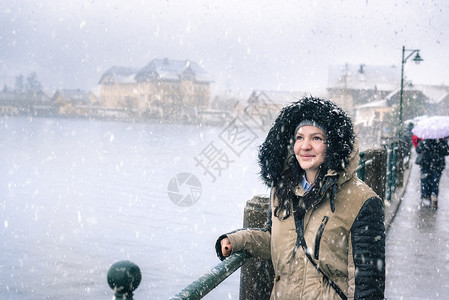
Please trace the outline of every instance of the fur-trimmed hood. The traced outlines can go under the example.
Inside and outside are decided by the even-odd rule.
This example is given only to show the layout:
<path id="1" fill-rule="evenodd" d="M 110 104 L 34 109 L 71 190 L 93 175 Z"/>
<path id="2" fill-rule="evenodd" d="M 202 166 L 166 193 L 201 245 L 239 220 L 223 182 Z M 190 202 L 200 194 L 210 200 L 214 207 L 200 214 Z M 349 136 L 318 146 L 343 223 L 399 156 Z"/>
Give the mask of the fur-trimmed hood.
<path id="1" fill-rule="evenodd" d="M 288 159 L 294 154 L 293 149 L 295 130 L 298 125 L 305 120 L 315 121 L 325 128 L 326 134 L 327 152 L 324 164 L 330 171 L 334 171 L 338 173 L 344 172 L 348 165 L 351 154 L 355 149 L 355 136 L 353 124 L 346 112 L 331 101 L 310 97 L 306 97 L 290 104 L 282 109 L 269 132 L 263 144 L 260 146 L 258 158 L 261 169 L 261 177 L 265 184 L 270 187 L 277 184 L 286 166 Z"/>

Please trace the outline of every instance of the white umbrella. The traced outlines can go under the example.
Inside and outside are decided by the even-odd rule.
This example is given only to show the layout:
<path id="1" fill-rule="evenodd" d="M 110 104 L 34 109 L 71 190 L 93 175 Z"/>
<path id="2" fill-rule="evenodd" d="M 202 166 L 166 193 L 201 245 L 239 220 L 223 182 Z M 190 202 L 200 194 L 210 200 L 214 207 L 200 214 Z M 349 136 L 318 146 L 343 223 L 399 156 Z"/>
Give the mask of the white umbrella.
<path id="1" fill-rule="evenodd" d="M 447 137 L 449 136 L 449 116 L 432 116 L 419 121 L 412 130 L 412 134 L 413 133 L 422 139 L 435 139 Z"/>

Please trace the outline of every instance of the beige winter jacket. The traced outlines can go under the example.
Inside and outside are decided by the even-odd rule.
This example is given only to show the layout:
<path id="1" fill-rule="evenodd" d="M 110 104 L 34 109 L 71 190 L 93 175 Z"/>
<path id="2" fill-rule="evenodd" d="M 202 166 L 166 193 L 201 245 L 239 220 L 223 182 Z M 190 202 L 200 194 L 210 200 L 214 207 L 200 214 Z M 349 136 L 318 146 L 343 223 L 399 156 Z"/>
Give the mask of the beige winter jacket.
<path id="1" fill-rule="evenodd" d="M 317 205 L 308 210 L 304 218 L 304 235 L 308 250 L 314 260 L 328 277 L 338 285 L 348 299 L 358 298 L 383 299 L 385 272 L 384 263 L 385 234 L 383 208 L 383 202 L 371 189 L 356 176 L 356 170 L 358 163 L 358 148 L 356 147 L 351 155 L 350 163 L 345 172 L 339 175 L 334 201 L 335 209 L 332 213 L 330 202 L 331 193 L 329 189 Z M 283 221 L 271 213 L 266 230 L 246 229 L 227 234 L 234 252 L 245 250 L 254 256 L 272 260 L 275 276 L 271 299 L 341 299 L 335 291 L 311 263 L 300 246 L 296 250 L 297 234 L 293 214 Z M 295 192 L 299 196 L 304 196 L 304 191 L 299 185 Z M 271 207 L 276 207 L 277 199 L 271 196 Z M 335 173 L 329 172 L 327 176 L 334 177 Z"/>

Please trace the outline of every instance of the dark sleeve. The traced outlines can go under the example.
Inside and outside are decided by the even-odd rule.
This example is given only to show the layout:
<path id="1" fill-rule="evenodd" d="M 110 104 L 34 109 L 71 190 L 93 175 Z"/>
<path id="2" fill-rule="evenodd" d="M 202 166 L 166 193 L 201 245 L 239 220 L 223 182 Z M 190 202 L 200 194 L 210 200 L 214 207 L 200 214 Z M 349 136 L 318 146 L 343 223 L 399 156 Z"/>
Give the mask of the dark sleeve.
<path id="1" fill-rule="evenodd" d="M 353 253 L 353 257 L 355 268 L 355 299 L 384 299 L 385 279 L 385 236 L 384 213 L 384 208 L 382 200 L 377 197 L 372 197 L 366 201 L 355 220 L 351 229 Z"/>
<path id="2" fill-rule="evenodd" d="M 443 139 L 441 143 L 442 147 L 442 155 L 445 156 L 449 155 L 449 147 L 446 141 L 444 140 Z"/>

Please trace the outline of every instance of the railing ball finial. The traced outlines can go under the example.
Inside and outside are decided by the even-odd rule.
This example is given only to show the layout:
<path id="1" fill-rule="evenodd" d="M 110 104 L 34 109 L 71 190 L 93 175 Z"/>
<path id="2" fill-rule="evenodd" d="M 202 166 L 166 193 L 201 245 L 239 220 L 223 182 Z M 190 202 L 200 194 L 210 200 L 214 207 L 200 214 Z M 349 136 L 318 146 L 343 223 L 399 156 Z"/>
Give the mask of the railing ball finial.
<path id="1" fill-rule="evenodd" d="M 110 268 L 107 275 L 107 280 L 110 287 L 114 290 L 116 299 L 133 299 L 133 292 L 139 285 L 141 281 L 142 277 L 141 271 L 137 265 L 129 261 L 120 261 L 113 264 Z"/>

